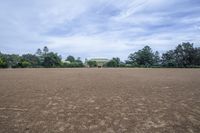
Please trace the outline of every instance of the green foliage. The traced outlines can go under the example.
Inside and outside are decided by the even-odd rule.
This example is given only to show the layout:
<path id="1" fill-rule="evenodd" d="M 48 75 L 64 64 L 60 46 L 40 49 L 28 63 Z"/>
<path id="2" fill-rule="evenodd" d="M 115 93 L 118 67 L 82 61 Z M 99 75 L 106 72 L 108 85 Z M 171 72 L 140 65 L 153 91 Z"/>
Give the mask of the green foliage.
<path id="1" fill-rule="evenodd" d="M 0 68 L 6 68 L 7 66 L 6 62 L 5 61 L 1 56 L 0 59 Z"/>
<path id="2" fill-rule="evenodd" d="M 63 67 L 68 68 L 73 68 L 84 67 L 84 65 L 82 64 L 77 63 L 79 62 L 74 62 L 72 63 L 65 63 L 64 62 Z"/>
<path id="3" fill-rule="evenodd" d="M 67 61 L 63 63 L 62 67 L 70 68 L 74 68 L 72 67 L 76 68 L 80 67 L 84 67 L 84 65 L 79 56 L 76 60 L 73 56 L 70 55 L 70 57 L 69 55 L 65 61 Z"/>
<path id="4" fill-rule="evenodd" d="M 199 48 L 194 48 L 192 43 L 186 42 L 188 43 L 183 43 L 178 45 L 175 50 L 172 50 L 168 51 L 162 55 L 162 65 L 165 67 L 191 67 L 200 65 L 200 52 Z"/>
<path id="5" fill-rule="evenodd" d="M 75 61 L 75 62 L 77 65 L 77 67 L 84 67 L 84 66 L 83 62 L 82 62 L 80 57 L 78 57 Z"/>
<path id="6" fill-rule="evenodd" d="M 70 63 L 75 62 L 75 58 L 73 56 L 69 55 L 66 60 L 67 61 L 72 62 Z"/>
<path id="7" fill-rule="evenodd" d="M 188 43 L 184 43 L 180 44 L 173 50 L 168 51 L 162 54 L 162 58 L 160 60 L 159 52 L 155 51 L 157 52 L 154 53 L 149 46 L 145 46 L 143 49 L 129 55 L 129 60 L 125 63 L 129 66 L 132 65 L 132 67 L 177 67 L 182 68 L 191 67 L 195 67 L 200 65 L 200 48 L 194 48 L 192 43 L 186 42 Z"/>
<path id="8" fill-rule="evenodd" d="M 92 60 L 88 61 L 87 60 L 87 64 L 90 66 L 88 67 L 97 67 L 97 62 L 95 61 L 90 61 Z"/>
<path id="9" fill-rule="evenodd" d="M 38 56 L 30 54 L 24 54 L 23 56 L 22 54 L 22 59 L 27 62 L 29 62 L 32 67 L 39 67 L 40 65 L 40 60 Z"/>
<path id="10" fill-rule="evenodd" d="M 22 60 L 18 63 L 18 67 L 22 68 L 26 68 L 31 67 L 31 63 L 27 61 Z"/>
<path id="11" fill-rule="evenodd" d="M 162 55 L 162 65 L 165 67 L 177 67 L 177 65 L 174 51 L 173 50 L 169 50 L 171 51 L 168 51 Z"/>
<path id="12" fill-rule="evenodd" d="M 118 67 L 118 65 L 116 61 L 112 60 L 110 60 L 107 64 L 106 62 L 106 66 L 109 67 Z"/>
<path id="13" fill-rule="evenodd" d="M 200 48 L 195 48 L 194 51 L 193 55 L 194 55 L 193 63 L 191 63 L 195 66 L 200 66 Z"/>
<path id="14" fill-rule="evenodd" d="M 7 66 L 7 67 L 12 68 L 16 68 L 20 66 L 18 65 L 21 59 L 22 58 L 18 55 L 13 54 L 11 55 L 7 54 L 3 54 L 2 57 L 3 57 L 5 62 L 6 62 Z"/>
<path id="15" fill-rule="evenodd" d="M 185 43 L 179 44 L 174 50 L 170 50 L 162 54 L 162 56 L 160 59 L 160 55 L 158 51 L 154 52 L 152 50 L 149 46 L 146 46 L 142 49 L 130 54 L 128 58 L 130 60 L 126 60 L 124 64 L 118 57 L 114 58 L 113 58 L 109 61 L 104 62 L 101 66 L 104 64 L 104 67 L 151 67 L 155 68 L 164 67 L 171 67 L 196 68 L 200 68 L 200 47 L 194 47 L 192 43 L 187 42 Z M 36 51 L 35 55 L 31 54 L 25 54 L 21 56 L 14 54 L 2 54 L 0 51 L 0 68 L 16 68 L 37 67 L 45 67 L 49 68 L 56 67 L 84 67 L 84 65 L 80 58 L 75 59 L 73 56 L 69 55 L 64 63 L 63 61 L 62 63 L 61 55 L 60 57 L 57 53 L 51 52 L 50 53 L 48 47 L 44 46 L 43 50 L 39 49 Z M 87 61 L 86 59 L 86 63 L 91 67 L 97 67 L 101 62 L 100 63 L 94 60 Z"/>
<path id="16" fill-rule="evenodd" d="M 48 68 L 53 67 L 61 67 L 61 58 L 56 54 L 58 53 L 49 52 L 51 53 L 47 53 L 44 57 L 44 61 L 42 63 L 43 66 Z"/>
<path id="17" fill-rule="evenodd" d="M 132 62 L 132 64 L 135 64 L 146 67 L 149 67 L 153 65 L 155 61 L 154 60 L 155 55 L 154 54 L 152 50 L 149 46 L 145 46 L 143 49 L 129 55 L 129 57 L 128 57 L 130 62 Z"/>
<path id="18" fill-rule="evenodd" d="M 158 51 L 157 50 L 154 54 L 153 61 L 154 61 L 153 66 L 158 66 L 162 63 L 161 62 L 160 56 Z"/>
<path id="19" fill-rule="evenodd" d="M 193 44 L 187 43 L 183 43 L 181 46 L 181 44 L 177 46 L 175 50 L 174 50 L 176 62 L 177 62 L 178 67 L 187 67 L 188 65 L 192 63 L 193 54 L 194 48 L 193 49 Z"/>
<path id="20" fill-rule="evenodd" d="M 116 57 L 117 58 L 113 58 L 104 65 L 107 67 L 120 67 L 120 65 L 124 64 L 120 62 L 120 58 Z"/>

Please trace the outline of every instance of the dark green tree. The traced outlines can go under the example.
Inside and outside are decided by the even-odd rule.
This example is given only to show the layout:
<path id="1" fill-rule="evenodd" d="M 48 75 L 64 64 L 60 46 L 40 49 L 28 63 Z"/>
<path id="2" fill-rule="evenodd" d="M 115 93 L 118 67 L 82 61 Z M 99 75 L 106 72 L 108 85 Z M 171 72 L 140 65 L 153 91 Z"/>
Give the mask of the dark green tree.
<path id="1" fill-rule="evenodd" d="M 113 58 L 104 65 L 107 67 L 120 67 L 121 62 L 120 59 L 121 58 L 116 57 L 114 58 Z"/>
<path id="2" fill-rule="evenodd" d="M 80 57 L 78 57 L 75 61 L 77 65 L 77 67 L 84 67 L 84 66 L 83 62 L 82 62 Z"/>
<path id="3" fill-rule="evenodd" d="M 199 48 L 195 48 L 194 51 L 194 56 L 193 63 L 191 63 L 195 66 L 200 66 L 200 46 Z"/>
<path id="4" fill-rule="evenodd" d="M 21 59 L 22 58 L 18 55 L 14 54 L 9 55 L 11 54 L 3 54 L 3 57 L 6 63 L 9 68 L 15 68 L 20 67 L 18 65 Z"/>
<path id="5" fill-rule="evenodd" d="M 72 62 L 70 63 L 75 62 L 75 58 L 73 56 L 69 55 L 66 60 L 67 61 Z"/>
<path id="6" fill-rule="evenodd" d="M 22 60 L 18 63 L 18 67 L 23 68 L 25 68 L 32 67 L 30 62 L 23 60 L 25 59 L 20 59 Z"/>
<path id="7" fill-rule="evenodd" d="M 40 62 L 40 58 L 38 56 L 30 54 L 24 54 L 23 56 L 22 54 L 22 59 L 25 61 L 30 63 L 32 67 L 39 67 L 41 63 Z"/>
<path id="8" fill-rule="evenodd" d="M 198 65 L 196 64 L 198 61 L 198 50 L 195 48 L 194 48 L 192 43 L 187 42 L 185 43 L 180 44 L 174 49 L 176 50 L 172 50 L 168 51 L 162 55 L 162 65 L 166 67 L 192 67 Z"/>
<path id="9" fill-rule="evenodd" d="M 106 67 L 117 67 L 117 65 L 116 61 L 112 60 L 110 60 L 110 61 L 106 63 Z"/>
<path id="10" fill-rule="evenodd" d="M 176 57 L 175 54 L 174 50 L 169 50 L 171 51 L 167 51 L 167 52 L 162 54 L 162 66 L 167 67 L 177 67 Z"/>
<path id="11" fill-rule="evenodd" d="M 154 61 L 154 54 L 152 50 L 149 46 L 145 46 L 143 49 L 129 55 L 129 57 L 128 57 L 130 62 L 132 62 L 132 64 L 136 64 L 140 66 L 149 67 L 153 65 Z"/>
<path id="12" fill-rule="evenodd" d="M 157 50 L 154 54 L 153 61 L 154 61 L 153 65 L 155 66 L 159 66 L 161 63 L 161 61 L 160 56 L 158 51 Z"/>
<path id="13" fill-rule="evenodd" d="M 195 55 L 194 56 L 195 51 L 192 43 L 186 42 L 188 43 L 183 43 L 178 45 L 175 50 L 174 53 L 175 51 L 175 57 L 178 67 L 187 67 L 191 65 L 192 65 Z"/>
<path id="14" fill-rule="evenodd" d="M 0 56 L 0 68 L 5 68 L 9 66 L 7 65 L 6 62 L 4 58 Z"/>
<path id="15" fill-rule="evenodd" d="M 48 68 L 55 67 L 61 67 L 61 59 L 57 54 L 57 53 L 50 52 L 49 54 L 48 52 L 44 58 L 44 60 L 42 64 L 43 66 Z"/>
<path id="16" fill-rule="evenodd" d="M 87 60 L 87 64 L 90 66 L 88 67 L 97 67 L 97 63 L 98 62 L 89 60 L 88 62 Z"/>

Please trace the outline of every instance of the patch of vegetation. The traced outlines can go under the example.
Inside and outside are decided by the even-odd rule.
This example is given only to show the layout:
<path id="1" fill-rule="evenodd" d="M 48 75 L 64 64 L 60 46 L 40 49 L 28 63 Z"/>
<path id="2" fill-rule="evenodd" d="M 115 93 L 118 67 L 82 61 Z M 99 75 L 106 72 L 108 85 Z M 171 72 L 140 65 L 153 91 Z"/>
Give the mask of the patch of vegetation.
<path id="1" fill-rule="evenodd" d="M 115 57 L 110 60 L 105 62 L 102 66 L 105 67 L 145 67 L 158 68 L 162 67 L 173 68 L 199 68 L 200 66 L 200 47 L 194 47 L 192 43 L 187 42 L 185 43 L 179 44 L 174 50 L 170 50 L 164 53 L 160 56 L 159 52 L 157 51 L 153 51 L 150 46 L 146 46 L 140 50 L 130 54 L 125 62 L 121 61 L 119 57 Z M 35 54 L 23 54 L 22 56 L 14 54 L 6 54 L 0 53 L 0 68 L 24 68 L 28 67 L 35 68 L 41 67 L 50 68 L 56 68 L 63 67 L 61 68 L 83 67 L 87 66 L 92 67 L 98 67 L 98 63 L 96 61 L 92 60 L 86 61 L 84 64 L 81 60 L 80 57 L 76 59 L 74 56 L 70 55 L 63 61 L 62 62 L 62 57 L 56 53 L 52 52 L 49 52 L 48 46 L 47 48 L 46 46 L 42 49 L 44 50 L 38 49 Z"/>

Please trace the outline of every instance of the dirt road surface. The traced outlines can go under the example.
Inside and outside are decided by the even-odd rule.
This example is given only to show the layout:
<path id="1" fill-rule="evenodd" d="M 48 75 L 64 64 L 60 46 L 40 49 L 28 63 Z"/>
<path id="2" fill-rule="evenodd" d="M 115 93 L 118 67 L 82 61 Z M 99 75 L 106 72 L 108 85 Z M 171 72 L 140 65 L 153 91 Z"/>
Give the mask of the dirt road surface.
<path id="1" fill-rule="evenodd" d="M 75 133 L 134 133 L 200 133 L 200 69 L 89 69 L 85 68 L 83 69 L 10 69 L 0 70 L 0 133 Z"/>

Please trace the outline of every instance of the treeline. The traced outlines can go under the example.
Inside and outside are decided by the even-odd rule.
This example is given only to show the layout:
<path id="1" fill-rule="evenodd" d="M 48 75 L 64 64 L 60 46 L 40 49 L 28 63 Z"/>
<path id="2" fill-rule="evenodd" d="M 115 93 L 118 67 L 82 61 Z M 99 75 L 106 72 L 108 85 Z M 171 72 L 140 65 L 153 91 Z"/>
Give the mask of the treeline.
<path id="1" fill-rule="evenodd" d="M 127 60 L 123 62 L 117 57 L 113 58 L 104 64 L 104 67 L 160 67 L 183 68 L 189 68 L 200 67 L 200 47 L 194 47 L 192 43 L 186 42 L 188 43 L 183 43 L 178 45 L 174 50 L 170 50 L 160 55 L 158 51 L 154 51 L 148 46 L 146 46 L 142 49 L 130 54 Z M 77 59 L 70 55 L 63 61 L 61 57 L 61 56 L 56 53 L 52 52 L 49 52 L 49 50 L 46 46 L 41 50 L 39 48 L 35 54 L 25 54 L 21 56 L 14 54 L 6 54 L 0 53 L 0 68 L 39 68 L 43 67 L 48 68 L 55 68 L 62 67 L 60 68 L 77 67 L 84 67 L 88 66 L 93 67 L 97 67 L 98 63 L 94 61 L 88 61 L 83 63 L 80 58 L 77 58 Z"/>
<path id="2" fill-rule="evenodd" d="M 56 53 L 52 52 L 49 52 L 49 50 L 46 46 L 42 49 L 44 50 L 38 49 L 37 52 L 34 54 L 24 54 L 21 56 L 14 54 L 4 54 L 0 53 L 0 68 L 44 68 L 50 68 L 67 67 L 84 67 L 84 65 L 80 58 L 75 59 L 73 56 L 68 56 L 65 61 L 62 61 L 62 57 Z"/>
<path id="3" fill-rule="evenodd" d="M 160 55 L 158 51 L 155 51 L 155 52 L 148 46 L 146 46 L 142 49 L 130 54 L 125 62 L 121 62 L 119 58 L 114 58 L 108 62 L 106 66 L 109 67 L 158 67 L 177 68 L 200 68 L 200 47 L 195 47 L 194 48 L 193 43 L 186 42 L 186 43 L 179 44 L 174 50 L 170 50 Z"/>

